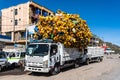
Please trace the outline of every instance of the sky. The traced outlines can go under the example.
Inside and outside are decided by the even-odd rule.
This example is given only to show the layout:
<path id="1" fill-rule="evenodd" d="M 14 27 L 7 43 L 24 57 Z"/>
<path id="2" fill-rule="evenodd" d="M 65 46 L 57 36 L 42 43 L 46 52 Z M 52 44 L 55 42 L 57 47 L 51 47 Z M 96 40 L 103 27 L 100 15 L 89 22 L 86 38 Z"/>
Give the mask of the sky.
<path id="1" fill-rule="evenodd" d="M 120 46 L 120 0 L 32 0 L 35 2 L 45 7 L 46 7 L 54 12 L 55 12 L 59 9 L 65 12 L 75 14 L 79 14 L 82 19 L 86 20 L 89 27 L 92 33 L 95 34 L 105 41 L 110 42 L 114 44 L 116 44 Z M 12 6 L 29 1 L 30 0 L 0 0 L 0 10 L 4 8 L 8 8 L 8 7 Z"/>

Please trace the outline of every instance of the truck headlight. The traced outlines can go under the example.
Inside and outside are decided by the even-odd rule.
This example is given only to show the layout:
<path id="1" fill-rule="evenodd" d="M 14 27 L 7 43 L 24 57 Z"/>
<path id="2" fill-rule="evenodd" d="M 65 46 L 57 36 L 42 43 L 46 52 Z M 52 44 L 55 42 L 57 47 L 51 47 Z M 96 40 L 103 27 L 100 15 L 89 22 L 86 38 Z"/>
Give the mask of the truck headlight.
<path id="1" fill-rule="evenodd" d="M 48 60 L 44 61 L 43 62 L 43 67 L 47 68 L 48 66 Z"/>

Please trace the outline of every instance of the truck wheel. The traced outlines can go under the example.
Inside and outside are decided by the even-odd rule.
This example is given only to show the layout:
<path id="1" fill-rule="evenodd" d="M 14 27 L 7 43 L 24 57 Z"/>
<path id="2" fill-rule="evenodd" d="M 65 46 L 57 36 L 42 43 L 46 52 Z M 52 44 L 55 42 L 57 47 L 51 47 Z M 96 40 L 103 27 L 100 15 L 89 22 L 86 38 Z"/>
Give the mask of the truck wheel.
<path id="1" fill-rule="evenodd" d="M 18 64 L 16 63 L 12 63 L 11 67 L 14 68 L 18 67 Z"/>
<path id="2" fill-rule="evenodd" d="M 89 65 L 90 61 L 88 58 L 86 61 L 86 65 Z"/>
<path id="3" fill-rule="evenodd" d="M 74 64 L 74 67 L 77 68 L 80 66 L 79 60 L 76 60 Z"/>
<path id="4" fill-rule="evenodd" d="M 54 66 L 54 68 L 50 71 L 50 75 L 55 75 L 59 73 L 60 71 L 60 66 Z"/>
<path id="5" fill-rule="evenodd" d="M 100 59 L 101 63 L 103 61 L 103 57 L 101 57 Z"/>
<path id="6" fill-rule="evenodd" d="M 97 61 L 99 64 L 100 60 L 101 62 L 100 57 L 98 57 Z"/>
<path id="7" fill-rule="evenodd" d="M 2 71 L 2 67 L 0 65 L 0 73 Z"/>
<path id="8" fill-rule="evenodd" d="M 15 63 L 12 63 L 11 68 L 15 68 Z"/>

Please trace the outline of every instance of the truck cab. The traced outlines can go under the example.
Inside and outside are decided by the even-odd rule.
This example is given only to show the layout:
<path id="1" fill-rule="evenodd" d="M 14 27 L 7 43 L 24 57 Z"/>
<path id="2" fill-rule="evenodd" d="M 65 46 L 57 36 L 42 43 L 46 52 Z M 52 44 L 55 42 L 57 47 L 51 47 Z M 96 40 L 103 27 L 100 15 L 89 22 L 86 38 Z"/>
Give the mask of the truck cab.
<path id="1" fill-rule="evenodd" d="M 1 72 L 3 68 L 8 67 L 8 62 L 6 53 L 1 51 L 0 54 L 0 70 Z"/>
<path id="2" fill-rule="evenodd" d="M 57 43 L 32 43 L 28 45 L 27 52 L 25 59 L 25 71 L 39 72 L 43 72 L 46 73 L 50 72 L 51 69 L 55 67 L 53 66 L 60 63 L 59 48 L 58 50 L 59 44 Z"/>

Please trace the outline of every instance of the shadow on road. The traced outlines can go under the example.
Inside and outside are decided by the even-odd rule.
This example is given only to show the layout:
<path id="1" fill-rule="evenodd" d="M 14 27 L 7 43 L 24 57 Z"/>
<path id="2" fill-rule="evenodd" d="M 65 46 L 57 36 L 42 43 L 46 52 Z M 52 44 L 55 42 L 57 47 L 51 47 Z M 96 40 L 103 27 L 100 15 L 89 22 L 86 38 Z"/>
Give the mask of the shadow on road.
<path id="1" fill-rule="evenodd" d="M 44 73 L 36 72 L 32 72 L 27 75 L 34 76 L 43 76 L 46 77 L 53 76 L 55 75 L 51 75 L 48 73 Z M 78 69 L 73 67 L 75 66 L 69 66 L 71 67 L 67 67 L 60 70 L 62 71 L 59 73 L 63 73 L 73 69 Z M 88 65 L 82 64 L 78 67 L 83 67 Z M 93 68 L 91 68 L 91 67 L 87 69 L 86 70 L 86 71 Z M 96 62 L 91 62 L 91 64 L 94 63 Z"/>
<path id="2" fill-rule="evenodd" d="M 47 73 L 42 73 L 32 72 L 28 72 L 24 71 L 24 68 L 17 67 L 15 68 L 10 68 L 6 69 L 1 72 L 0 71 L 0 76 L 14 75 L 23 75 L 27 74 L 25 75 L 36 76 L 46 76 L 47 77 L 52 76 Z M 61 69 L 62 74 L 63 73 L 70 70 L 75 69 L 77 69 L 72 66 L 70 67 L 69 67 Z M 110 56 L 106 56 L 107 59 L 114 59 Z M 89 65 L 81 64 L 80 67 L 88 66 Z M 96 62 L 92 62 L 89 64 L 98 63 Z M 85 71 L 90 70 L 88 69 L 92 69 L 90 68 L 85 70 Z"/>
<path id="3" fill-rule="evenodd" d="M 25 75 L 25 74 L 33 76 L 45 76 L 47 77 L 52 76 L 48 74 L 50 73 L 44 73 L 32 72 L 28 72 L 24 71 L 24 68 L 19 68 L 21 67 L 12 68 L 10 67 L 6 69 L 1 72 L 0 71 L 0 76 L 14 75 Z M 62 74 L 63 73 L 70 70 L 75 69 L 77 69 L 72 66 L 70 67 L 69 67 L 61 69 Z M 87 65 L 83 64 L 82 64 L 78 67 L 88 66 Z M 94 63 L 96 62 L 93 62 L 90 64 Z"/>
<path id="4" fill-rule="evenodd" d="M 54 76 L 56 75 L 51 75 L 48 73 L 44 73 L 36 72 L 32 72 L 27 75 L 34 76 L 42 76 L 47 77 Z M 68 71 L 76 68 L 73 68 L 73 66 L 70 66 L 72 67 L 68 67 L 60 70 L 62 71 L 59 73 Z"/>
<path id="5" fill-rule="evenodd" d="M 15 75 L 22 75 L 28 73 L 26 72 L 25 72 L 23 68 L 15 67 L 17 68 L 8 67 L 10 68 L 4 69 L 4 70 L 0 72 L 0 76 Z"/>
<path id="6" fill-rule="evenodd" d="M 47 77 L 52 76 L 47 73 L 34 72 L 32 72 L 27 75 L 34 76 L 43 76 Z"/>

